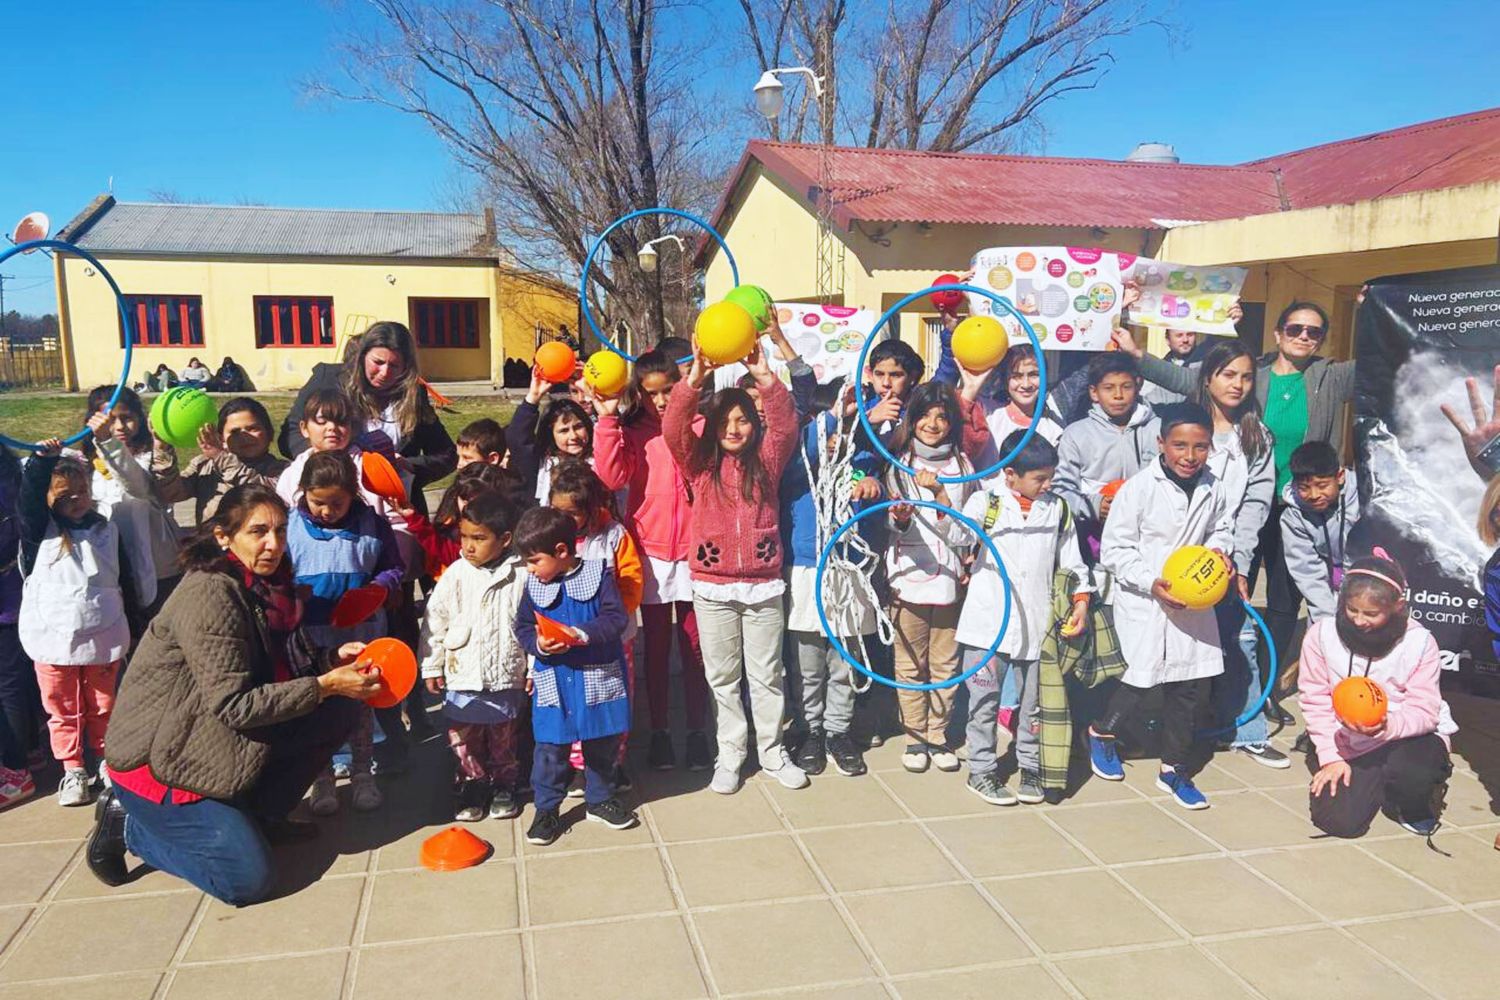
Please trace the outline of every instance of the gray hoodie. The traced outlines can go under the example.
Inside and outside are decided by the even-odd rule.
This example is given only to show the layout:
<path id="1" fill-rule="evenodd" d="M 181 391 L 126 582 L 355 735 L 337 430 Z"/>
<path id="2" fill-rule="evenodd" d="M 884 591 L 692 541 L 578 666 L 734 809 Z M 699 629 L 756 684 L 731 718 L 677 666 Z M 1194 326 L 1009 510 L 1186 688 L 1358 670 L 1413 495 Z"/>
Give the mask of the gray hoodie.
<path id="1" fill-rule="evenodd" d="M 1286 506 L 1280 519 L 1284 559 L 1291 577 L 1306 600 L 1311 622 L 1334 616 L 1336 611 L 1338 586 L 1350 561 L 1347 545 L 1350 532 L 1358 521 L 1360 512 L 1355 472 L 1346 469 L 1344 484 L 1338 501 L 1325 512 L 1315 513 L 1305 508 L 1297 497 L 1293 484 L 1289 483 L 1282 493 Z"/>
<path id="2" fill-rule="evenodd" d="M 1067 425 L 1057 445 L 1059 459 L 1053 489 L 1066 500 L 1076 516 L 1098 519 L 1099 490 L 1110 482 L 1129 478 L 1159 455 L 1159 422 L 1150 404 L 1142 401 L 1136 405 L 1124 427 L 1114 423 L 1098 404 L 1094 404 L 1084 418 Z"/>

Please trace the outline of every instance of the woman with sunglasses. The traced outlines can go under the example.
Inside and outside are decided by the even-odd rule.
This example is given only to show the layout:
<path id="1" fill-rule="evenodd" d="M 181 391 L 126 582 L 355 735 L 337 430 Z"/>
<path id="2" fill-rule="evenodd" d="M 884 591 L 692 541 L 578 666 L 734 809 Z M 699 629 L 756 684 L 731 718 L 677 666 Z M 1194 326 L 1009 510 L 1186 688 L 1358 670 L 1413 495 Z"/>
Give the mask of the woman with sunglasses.
<path id="1" fill-rule="evenodd" d="M 1303 600 L 1288 572 L 1282 551 L 1280 525 L 1290 478 L 1290 456 L 1304 441 L 1326 441 L 1342 452 L 1342 411 L 1353 395 L 1355 361 L 1333 361 L 1317 355 L 1330 329 L 1326 310 L 1315 302 L 1295 301 L 1281 311 L 1274 330 L 1275 350 L 1262 356 L 1256 364 L 1255 394 L 1265 428 L 1272 434 L 1275 481 L 1272 509 L 1261 534 L 1250 578 L 1251 586 L 1263 564 L 1267 573 L 1266 618 L 1280 663 L 1285 666 Z M 1115 330 L 1115 344 L 1138 360 L 1142 377 L 1175 392 L 1190 393 L 1198 382 L 1197 365 L 1179 367 L 1145 353 L 1126 329 Z M 1289 725 L 1293 718 L 1273 700 L 1266 710 L 1273 720 Z M 1238 322 L 1238 306 L 1230 316 Z"/>

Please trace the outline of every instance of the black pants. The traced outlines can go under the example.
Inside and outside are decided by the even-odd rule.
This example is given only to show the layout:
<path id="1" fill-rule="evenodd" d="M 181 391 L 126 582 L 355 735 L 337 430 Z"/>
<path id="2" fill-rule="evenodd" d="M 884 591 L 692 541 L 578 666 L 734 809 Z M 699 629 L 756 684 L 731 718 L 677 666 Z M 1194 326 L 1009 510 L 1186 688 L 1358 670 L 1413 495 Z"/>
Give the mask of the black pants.
<path id="1" fill-rule="evenodd" d="M 0 749 L 0 766 L 15 769 L 26 769 L 27 755 L 39 745 L 40 727 L 45 717 L 33 664 L 21 647 L 17 624 L 0 625 L 0 710 L 6 723 L 3 732 L 10 734 Z"/>
<path id="2" fill-rule="evenodd" d="M 342 697 L 329 697 L 308 715 L 264 728 L 256 734 L 270 745 L 270 756 L 257 783 L 233 804 L 255 817 L 271 820 L 283 819 L 297 806 L 315 779 L 328 765 L 329 758 L 346 742 L 358 719 L 362 706 L 360 702 Z"/>
<path id="3" fill-rule="evenodd" d="M 1270 516 L 1260 532 L 1256 558 L 1252 568 L 1250 584 L 1253 588 L 1258 573 L 1263 567 L 1267 578 L 1265 618 L 1276 653 L 1280 674 L 1296 656 L 1291 646 L 1304 598 L 1292 578 L 1285 561 L 1280 527 L 1281 515 L 1286 505 L 1278 501 L 1273 503 Z M 1273 701 L 1278 701 L 1273 690 Z"/>
<path id="4" fill-rule="evenodd" d="M 1189 767 L 1199 715 L 1208 702 L 1209 678 L 1164 683 L 1152 689 L 1141 689 L 1120 682 L 1112 695 L 1102 720 L 1094 728 L 1100 735 L 1114 735 L 1136 710 L 1149 691 L 1159 690 L 1162 698 L 1160 717 L 1161 764 L 1175 769 Z"/>
<path id="5" fill-rule="evenodd" d="M 1375 816 L 1386 806 L 1398 815 L 1412 820 L 1431 819 L 1436 815 L 1439 788 L 1446 783 L 1452 769 L 1446 744 L 1435 733 L 1395 741 L 1350 761 L 1351 779 L 1347 787 L 1340 785 L 1334 795 L 1329 788 L 1316 795 L 1310 795 L 1310 813 L 1313 824 L 1326 833 L 1339 838 L 1357 838 L 1366 833 Z"/>

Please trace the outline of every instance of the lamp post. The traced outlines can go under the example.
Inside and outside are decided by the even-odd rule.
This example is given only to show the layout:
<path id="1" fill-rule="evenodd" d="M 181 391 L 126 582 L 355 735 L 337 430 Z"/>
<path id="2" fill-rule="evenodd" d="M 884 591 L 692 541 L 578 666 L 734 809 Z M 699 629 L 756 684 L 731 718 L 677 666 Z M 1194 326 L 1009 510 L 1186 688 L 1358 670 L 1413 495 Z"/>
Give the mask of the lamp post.
<path id="1" fill-rule="evenodd" d="M 682 239 L 675 235 L 666 235 L 649 241 L 640 248 L 637 255 L 638 264 L 644 273 L 653 273 L 657 271 L 659 262 L 659 253 L 654 247 L 659 244 L 675 243 L 680 252 L 685 252 L 685 245 Z"/>
<path id="2" fill-rule="evenodd" d="M 813 89 L 814 97 L 820 100 L 823 96 L 823 78 L 816 75 L 810 67 L 782 67 L 765 70 L 753 88 L 757 111 L 769 120 L 773 120 L 779 116 L 784 106 L 784 85 L 778 77 L 783 74 L 796 74 L 806 76 Z"/>

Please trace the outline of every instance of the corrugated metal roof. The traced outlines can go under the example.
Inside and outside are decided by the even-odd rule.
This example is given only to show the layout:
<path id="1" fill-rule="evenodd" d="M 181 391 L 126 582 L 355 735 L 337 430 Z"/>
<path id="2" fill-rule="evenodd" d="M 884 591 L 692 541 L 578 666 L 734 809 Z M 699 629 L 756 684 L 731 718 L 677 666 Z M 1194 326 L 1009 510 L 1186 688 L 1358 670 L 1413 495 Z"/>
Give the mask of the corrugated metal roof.
<path id="1" fill-rule="evenodd" d="M 1354 202 L 1381 197 L 1500 179 L 1500 107 L 1321 145 L 1256 161 L 1246 166 L 1281 170 L 1285 191 L 1293 208 Z"/>
<path id="2" fill-rule="evenodd" d="M 483 216 L 420 212 L 394 212 L 180 204 L 120 203 L 108 197 L 97 202 L 65 227 L 59 235 L 90 251 L 173 255 L 254 256 L 300 256 L 494 259 L 496 253 Z"/>

